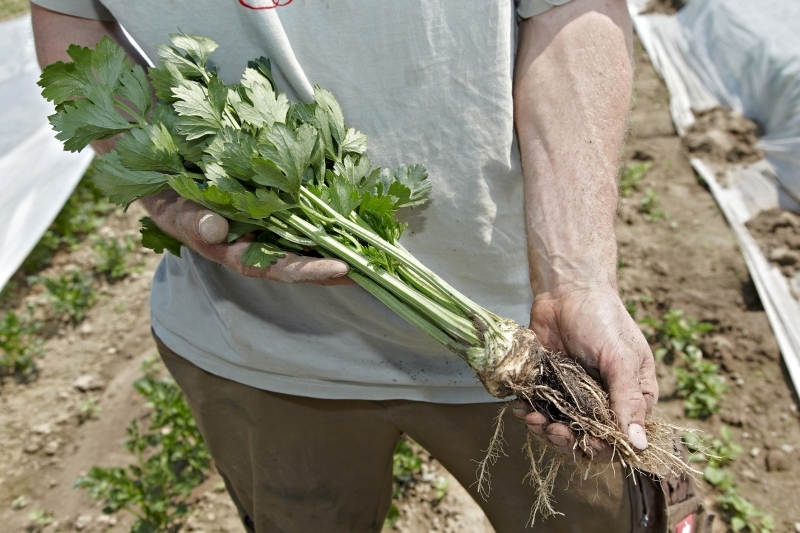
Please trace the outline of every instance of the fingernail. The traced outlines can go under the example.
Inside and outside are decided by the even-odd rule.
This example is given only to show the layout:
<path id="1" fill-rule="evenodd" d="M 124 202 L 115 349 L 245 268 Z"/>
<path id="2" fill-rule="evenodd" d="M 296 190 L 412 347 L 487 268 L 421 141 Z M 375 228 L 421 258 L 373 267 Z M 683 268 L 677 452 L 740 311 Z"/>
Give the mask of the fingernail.
<path id="1" fill-rule="evenodd" d="M 552 443 L 558 447 L 563 447 L 567 446 L 568 442 L 568 441 L 565 436 L 557 435 L 548 435 L 548 436 Z"/>
<path id="2" fill-rule="evenodd" d="M 340 278 L 344 277 L 348 275 L 348 271 L 344 271 L 346 272 L 342 272 L 332 275 L 331 278 Z"/>
<path id="3" fill-rule="evenodd" d="M 634 423 L 629 425 L 628 431 L 628 435 L 631 442 L 638 450 L 645 450 L 648 446 L 647 438 L 644 430 L 641 425 Z"/>
<path id="4" fill-rule="evenodd" d="M 218 243 L 223 241 L 227 234 L 227 225 L 224 220 L 219 215 L 215 215 L 211 213 L 206 213 L 200 220 L 198 226 L 200 237 L 208 243 Z"/>

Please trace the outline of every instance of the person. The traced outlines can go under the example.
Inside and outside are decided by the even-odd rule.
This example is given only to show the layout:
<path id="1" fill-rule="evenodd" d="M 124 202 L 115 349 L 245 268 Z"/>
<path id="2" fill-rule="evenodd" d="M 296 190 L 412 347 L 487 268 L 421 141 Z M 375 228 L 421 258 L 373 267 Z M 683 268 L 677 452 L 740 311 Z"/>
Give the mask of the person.
<path id="1" fill-rule="evenodd" d="M 278 87 L 294 100 L 311 101 L 314 83 L 331 91 L 341 103 L 348 124 L 368 134 L 370 160 L 384 167 L 419 162 L 427 166 L 434 189 L 429 203 L 407 215 L 406 248 L 463 293 L 494 312 L 528 324 L 547 347 L 573 356 L 606 389 L 621 428 L 640 451 L 648 446 L 643 427 L 659 396 L 650 348 L 618 296 L 615 227 L 617 166 L 632 94 L 632 30 L 625 0 L 489 0 L 482 2 L 327 0 L 263 0 L 213 1 L 33 0 L 32 19 L 40 64 L 64 60 L 69 43 L 92 46 L 105 34 L 124 46 L 133 61 L 145 64 L 147 59 L 128 41 L 124 28 L 149 59 L 157 59 L 156 46 L 178 31 L 207 36 L 220 43 L 211 60 L 225 83 L 236 83 L 248 60 L 268 55 Z M 425 447 L 466 487 L 474 483 L 475 461 L 488 444 L 498 406 L 463 362 L 392 313 L 347 278 L 347 265 L 337 260 L 288 255 L 265 270 L 240 265 L 244 244 L 225 244 L 226 220 L 169 191 L 141 200 L 160 228 L 184 242 L 181 259 L 167 254 L 156 271 L 151 298 L 153 331 L 163 360 L 180 385 L 246 527 L 252 531 L 379 531 L 391 501 L 393 448 L 403 432 Z M 510 453 L 492 468 L 493 491 L 488 500 L 477 499 L 497 532 L 520 531 L 527 521 L 535 490 L 522 483 L 528 465 L 519 450 L 527 428 L 541 443 L 577 460 L 610 461 L 612 451 L 599 440 L 578 447 L 570 429 L 515 401 L 512 413 L 525 424 L 505 424 Z M 632 531 L 645 525 L 650 511 L 642 483 L 608 469 L 590 482 L 569 485 L 571 470 L 563 468 L 555 486 L 556 510 L 566 515 L 536 525 L 543 531 Z M 102 152 L 114 146 L 112 140 L 94 144 Z"/>

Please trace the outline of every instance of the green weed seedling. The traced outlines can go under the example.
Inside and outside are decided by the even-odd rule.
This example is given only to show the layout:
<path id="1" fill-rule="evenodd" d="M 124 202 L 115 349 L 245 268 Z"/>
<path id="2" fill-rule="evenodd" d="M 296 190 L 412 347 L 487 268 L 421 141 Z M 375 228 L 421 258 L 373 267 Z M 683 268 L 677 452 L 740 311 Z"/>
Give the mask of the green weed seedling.
<path id="1" fill-rule="evenodd" d="M 704 480 L 718 490 L 717 501 L 721 508 L 729 515 L 731 529 L 735 532 L 746 530 L 755 533 L 771 533 L 774 529 L 774 521 L 772 516 L 765 513 L 738 493 L 738 488 L 734 481 L 732 474 L 724 468 L 729 463 L 742 453 L 742 447 L 733 441 L 731 430 L 726 426 L 721 426 L 720 431 L 720 437 L 707 440 L 695 434 L 687 433 L 684 437 L 684 442 L 687 448 L 691 452 L 690 461 L 696 463 L 706 462 L 703 474 Z"/>
<path id="2" fill-rule="evenodd" d="M 93 397 L 82 402 L 79 407 L 78 419 L 79 425 L 81 425 L 86 422 L 93 419 L 97 413 L 101 411 L 102 409 L 99 404 L 99 400 Z"/>
<path id="3" fill-rule="evenodd" d="M 677 380 L 676 385 L 676 393 L 684 399 L 684 404 L 687 416 L 691 418 L 705 418 L 720 410 L 720 401 L 725 393 L 729 390 L 724 380 L 718 373 L 718 365 L 703 359 L 703 354 L 698 348 L 691 346 L 683 356 L 684 366 L 675 368 Z"/>
<path id="4" fill-rule="evenodd" d="M 772 533 L 774 530 L 774 518 L 740 495 L 736 487 L 732 486 L 727 488 L 723 493 L 717 496 L 717 501 L 720 506 L 729 516 L 731 529 L 735 532 L 746 530 L 755 533 Z"/>
<path id="5" fill-rule="evenodd" d="M 697 322 L 693 317 L 684 317 L 684 311 L 675 309 L 667 311 L 660 320 L 649 317 L 643 319 L 642 323 L 650 327 L 653 331 L 647 335 L 649 343 L 658 346 L 654 351 L 655 360 L 661 361 L 666 358 L 672 360 L 680 354 L 692 351 L 700 341 L 701 336 L 714 330 L 714 325 L 706 322 Z"/>
<path id="6" fill-rule="evenodd" d="M 23 263 L 23 270 L 29 275 L 38 272 L 50 264 L 55 253 L 63 247 L 75 246 L 85 236 L 97 230 L 102 223 L 104 216 L 114 208 L 104 199 L 101 191 L 91 181 L 94 166 L 91 166 L 58 214 L 53 222 Z"/>
<path id="7" fill-rule="evenodd" d="M 13 311 L 7 311 L 0 321 L 0 378 L 7 376 L 13 376 L 24 383 L 36 378 L 36 367 L 34 358 L 41 354 L 42 341 L 37 335 L 41 327 L 41 323 L 33 319 L 33 309 L 29 306 L 22 316 Z"/>
<path id="8" fill-rule="evenodd" d="M 110 514 L 124 509 L 138 518 L 130 533 L 151 533 L 171 531 L 178 526 L 178 521 L 188 513 L 187 501 L 191 491 L 206 478 L 210 465 L 210 456 L 180 390 L 171 378 L 157 379 L 150 374 L 134 382 L 136 392 L 147 399 L 147 406 L 151 408 L 146 429 L 141 427 L 138 420 L 133 420 L 127 429 L 126 449 L 136 457 L 136 462 L 126 468 L 116 467 L 106 468 L 93 466 L 87 475 L 76 480 L 75 487 L 88 489 L 90 498 L 104 501 L 103 513 Z"/>
<path id="9" fill-rule="evenodd" d="M 61 275 L 57 278 L 40 277 L 32 278 L 32 281 L 40 283 L 46 288 L 54 314 L 59 317 L 67 317 L 74 323 L 79 323 L 84 319 L 88 309 L 96 303 L 98 294 L 93 287 L 94 278 L 91 274 L 82 272 L 76 268 L 69 272 Z"/>
<path id="10" fill-rule="evenodd" d="M 687 433 L 684 437 L 684 442 L 687 448 L 691 453 L 690 462 L 697 463 L 705 463 L 703 474 L 705 481 L 715 487 L 719 487 L 723 490 L 732 485 L 732 476 L 722 468 L 738 457 L 742 452 L 741 446 L 734 442 L 731 430 L 726 426 L 722 426 L 720 430 L 720 437 L 707 440 L 693 433 Z"/>
<path id="11" fill-rule="evenodd" d="M 618 182 L 620 196 L 627 197 L 631 195 L 633 191 L 639 191 L 639 183 L 645 176 L 652 167 L 652 163 L 646 162 L 630 162 L 621 170 Z"/>
<path id="12" fill-rule="evenodd" d="M 392 498 L 396 500 L 404 495 L 409 488 L 413 485 L 415 476 L 421 472 L 422 462 L 422 458 L 415 452 L 410 443 L 410 439 L 404 436 L 397 444 L 394 452 L 392 469 L 393 475 L 393 481 Z M 388 528 L 395 524 L 400 517 L 400 513 L 396 505 L 392 503 L 384 523 L 384 527 Z"/>
<path id="13" fill-rule="evenodd" d="M 54 515 L 52 511 L 45 509 L 40 509 L 40 510 L 29 512 L 28 517 L 29 525 L 26 529 L 26 533 L 41 533 L 48 525 L 52 523 L 54 519 Z"/>
<path id="14" fill-rule="evenodd" d="M 122 279 L 129 274 L 129 256 L 136 248 L 136 242 L 128 236 L 123 239 L 109 239 L 97 237 L 93 239 L 93 247 L 96 257 L 96 269 L 99 274 L 105 275 L 108 280 L 112 282 Z"/>
<path id="15" fill-rule="evenodd" d="M 666 219 L 666 214 L 659 206 L 658 194 L 653 189 L 646 189 L 645 196 L 640 202 L 639 211 L 645 215 L 645 220 L 648 222 L 653 223 L 662 221 Z"/>
<path id="16" fill-rule="evenodd" d="M 684 317 L 683 310 L 670 310 L 664 314 L 662 320 L 646 317 L 642 322 L 653 330 L 648 336 L 648 341 L 656 346 L 654 353 L 656 360 L 664 360 L 669 363 L 680 361 L 683 366 L 675 368 L 677 378 L 676 393 L 683 398 L 687 416 L 691 418 L 705 418 L 719 410 L 721 398 L 728 389 L 723 379 L 718 373 L 718 365 L 704 359 L 702 352 L 696 345 L 700 340 L 701 336 L 713 330 L 714 326 L 708 323 L 695 321 L 692 317 Z"/>

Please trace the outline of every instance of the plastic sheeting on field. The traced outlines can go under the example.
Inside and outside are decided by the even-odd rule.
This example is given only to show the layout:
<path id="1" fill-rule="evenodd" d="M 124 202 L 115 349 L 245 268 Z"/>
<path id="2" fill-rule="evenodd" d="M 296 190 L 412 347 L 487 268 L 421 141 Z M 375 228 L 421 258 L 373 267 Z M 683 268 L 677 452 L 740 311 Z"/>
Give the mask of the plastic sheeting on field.
<path id="1" fill-rule="evenodd" d="M 0 130 L 0 288 L 4 285 L 19 267 L 58 213 L 94 157 L 94 153 L 88 148 L 79 154 L 64 152 L 62 143 L 56 139 L 46 117 L 55 111 L 42 97 L 37 82 L 40 72 L 33 44 L 30 17 L 24 16 L 0 24 Z"/>
<path id="2" fill-rule="evenodd" d="M 767 159 L 752 165 L 726 169 L 725 186 L 716 178 L 720 169 L 698 159 L 691 160 L 693 167 L 707 183 L 734 232 L 774 332 L 796 390 L 800 393 L 800 302 L 792 296 L 789 284 L 778 268 L 768 262 L 744 223 L 763 210 L 778 207 L 800 213 L 800 31 L 800 2 L 793 0 L 692 0 L 675 15 L 642 14 L 649 0 L 628 0 L 635 28 L 654 66 L 665 81 L 670 93 L 670 110 L 678 133 L 683 136 L 695 121 L 692 109 L 701 111 L 719 106 L 729 107 L 758 122 L 766 131 L 759 143 Z"/>

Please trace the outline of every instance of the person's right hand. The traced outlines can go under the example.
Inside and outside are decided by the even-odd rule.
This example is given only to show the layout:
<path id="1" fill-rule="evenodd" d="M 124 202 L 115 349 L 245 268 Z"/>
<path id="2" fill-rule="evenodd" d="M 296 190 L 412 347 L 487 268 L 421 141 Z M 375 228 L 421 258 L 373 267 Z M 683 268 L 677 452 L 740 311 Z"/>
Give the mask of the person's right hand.
<path id="1" fill-rule="evenodd" d="M 290 253 L 267 268 L 262 268 L 247 266 L 241 263 L 241 256 L 252 241 L 252 235 L 245 235 L 232 244 L 227 244 L 228 224 L 225 218 L 196 203 L 179 196 L 173 191 L 169 190 L 141 200 L 154 222 L 166 233 L 179 240 L 186 246 L 208 259 L 228 267 L 245 276 L 256 277 L 284 283 L 311 283 L 323 285 L 341 285 L 354 283 L 347 275 L 349 268 L 345 262 L 334 259 L 324 259 L 302 256 Z"/>

